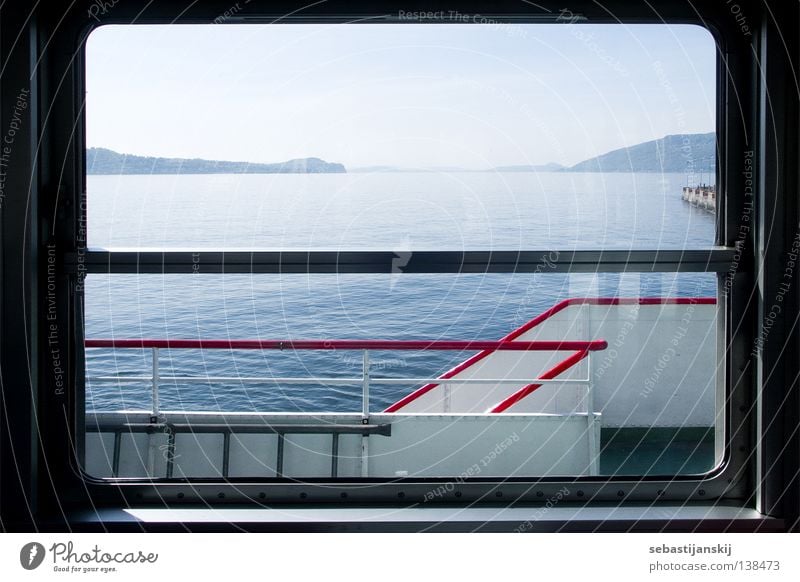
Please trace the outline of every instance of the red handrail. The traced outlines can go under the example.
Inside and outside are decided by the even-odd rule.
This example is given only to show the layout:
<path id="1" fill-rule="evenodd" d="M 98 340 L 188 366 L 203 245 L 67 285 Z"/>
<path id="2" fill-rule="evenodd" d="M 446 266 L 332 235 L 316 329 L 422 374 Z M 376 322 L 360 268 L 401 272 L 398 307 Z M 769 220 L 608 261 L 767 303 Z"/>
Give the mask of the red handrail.
<path id="1" fill-rule="evenodd" d="M 439 379 L 449 379 L 496 351 L 575 351 L 575 353 L 544 373 L 539 379 L 544 380 L 552 379 L 587 356 L 589 351 L 603 350 L 608 346 L 605 340 L 575 341 L 540 341 L 518 342 L 513 340 L 570 306 L 583 304 L 602 305 L 716 304 L 716 297 L 669 298 L 646 297 L 642 298 L 570 298 L 561 301 L 497 341 L 467 341 L 445 340 L 431 341 L 409 340 L 201 340 L 179 339 L 85 339 L 85 348 L 138 348 L 215 349 L 370 350 L 450 350 L 462 351 L 479 350 L 481 351 L 443 374 Z M 490 412 L 501 412 L 512 406 L 542 385 L 534 383 L 522 388 L 492 408 Z M 440 384 L 428 383 L 387 408 L 384 412 L 395 412 Z"/>
<path id="2" fill-rule="evenodd" d="M 500 342 L 510 342 L 570 306 L 582 304 L 601 305 L 627 305 L 690 304 L 716 304 L 716 297 L 664 298 L 654 297 L 630 298 L 593 298 L 581 297 L 562 300 L 513 331 L 501 338 Z M 384 412 L 396 412 L 411 402 L 422 396 L 441 384 L 429 382 L 401 399 L 387 408 Z M 473 365 L 491 354 L 492 350 L 485 350 L 473 356 L 441 375 L 440 379 L 449 379 Z"/>
<path id="3" fill-rule="evenodd" d="M 440 340 L 436 341 L 406 340 L 206 340 L 176 339 L 89 339 L 85 340 L 85 348 L 141 348 L 210 349 L 337 350 L 408 350 L 493 351 L 562 351 L 585 350 L 589 351 L 602 350 L 608 346 L 605 340 L 579 341 L 535 341 L 521 342 Z"/>
<path id="4" fill-rule="evenodd" d="M 537 389 L 543 385 L 539 383 L 532 383 L 522 388 L 506 398 L 489 410 L 490 413 L 498 413 L 503 412 L 526 397 Z M 582 360 L 588 355 L 588 351 L 582 350 L 576 352 L 556 365 L 541 375 L 538 380 L 549 380 L 554 378 Z"/>

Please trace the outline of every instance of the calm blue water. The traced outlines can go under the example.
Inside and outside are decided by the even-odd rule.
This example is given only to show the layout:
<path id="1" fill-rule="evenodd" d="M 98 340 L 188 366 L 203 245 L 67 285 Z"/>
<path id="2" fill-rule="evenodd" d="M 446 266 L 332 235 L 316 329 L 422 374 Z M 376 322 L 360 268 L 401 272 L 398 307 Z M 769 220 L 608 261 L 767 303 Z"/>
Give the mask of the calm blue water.
<path id="1" fill-rule="evenodd" d="M 111 248 L 382 249 L 402 254 L 419 249 L 656 249 L 705 248 L 713 244 L 715 216 L 684 203 L 680 196 L 684 175 L 529 173 L 151 176 L 90 176 L 88 192 L 89 246 Z M 692 296 L 716 294 L 716 276 L 705 274 L 398 275 L 91 275 L 86 282 L 86 337 L 224 339 L 498 339 L 564 297 L 576 296 Z M 360 385 L 340 386 L 316 382 L 292 386 L 268 379 L 257 384 L 234 381 L 161 382 L 161 408 L 218 411 L 360 411 Z M 357 376 L 361 374 L 361 352 L 299 352 L 204 350 L 161 350 L 161 374 L 208 377 Z M 469 356 L 468 352 L 372 352 L 374 376 L 394 377 L 435 376 Z M 87 388 L 87 410 L 147 409 L 151 406 L 148 382 L 90 382 Z M 150 350 L 87 350 L 88 375 L 149 375 L 152 366 Z M 372 385 L 373 410 L 382 410 L 414 387 Z"/>

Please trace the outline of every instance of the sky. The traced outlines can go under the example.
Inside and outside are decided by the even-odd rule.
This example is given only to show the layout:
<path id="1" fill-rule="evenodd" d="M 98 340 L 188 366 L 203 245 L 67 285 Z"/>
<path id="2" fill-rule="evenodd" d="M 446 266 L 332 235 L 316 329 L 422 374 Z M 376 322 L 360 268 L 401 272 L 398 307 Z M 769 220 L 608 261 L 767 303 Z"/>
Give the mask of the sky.
<path id="1" fill-rule="evenodd" d="M 672 134 L 713 132 L 715 115 L 715 44 L 708 30 L 693 25 L 503 24 L 382 24 L 114 25 L 97 28 L 87 40 L 87 84 L 86 107 L 88 145 L 139 155 L 269 163 L 314 156 L 352 168 L 373 166 L 490 168 L 498 166 L 555 163 L 570 165 L 606 152 Z"/>

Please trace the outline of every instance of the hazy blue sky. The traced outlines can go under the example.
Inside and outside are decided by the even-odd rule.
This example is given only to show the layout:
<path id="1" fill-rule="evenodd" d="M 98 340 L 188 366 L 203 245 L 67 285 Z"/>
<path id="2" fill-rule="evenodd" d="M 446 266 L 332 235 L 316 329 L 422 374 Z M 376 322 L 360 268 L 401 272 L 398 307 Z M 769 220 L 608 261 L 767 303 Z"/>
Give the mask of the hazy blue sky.
<path id="1" fill-rule="evenodd" d="M 691 26 L 553 24 L 523 25 L 397 24 L 363 25 L 285 25 L 107 26 L 94 31 L 87 44 L 87 144 L 142 155 L 267 162 L 314 156 L 354 167 L 372 165 L 488 167 L 513 164 L 574 163 L 610 150 L 675 133 L 709 132 L 715 128 L 715 44 L 707 30 Z"/>

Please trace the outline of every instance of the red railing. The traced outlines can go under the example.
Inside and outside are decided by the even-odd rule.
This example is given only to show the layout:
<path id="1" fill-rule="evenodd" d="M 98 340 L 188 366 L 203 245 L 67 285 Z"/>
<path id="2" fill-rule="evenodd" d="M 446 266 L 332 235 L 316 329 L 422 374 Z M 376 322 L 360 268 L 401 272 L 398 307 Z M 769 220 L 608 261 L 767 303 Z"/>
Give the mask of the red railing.
<path id="1" fill-rule="evenodd" d="M 716 304 L 716 297 L 670 298 L 647 297 L 641 298 L 591 298 L 585 297 L 564 299 L 505 336 L 499 342 L 512 342 L 518 337 L 534 328 L 570 306 L 586 304 L 595 305 L 615 305 L 704 304 Z M 441 384 L 435 383 L 428 383 L 386 408 L 384 412 L 396 412 Z M 552 379 L 569 368 L 582 360 L 587 354 L 578 348 L 579 351 L 545 372 L 539 379 Z M 484 350 L 444 373 L 439 379 L 450 379 L 492 354 L 492 350 Z M 490 412 L 502 412 L 538 388 L 542 384 L 530 384 L 492 408 Z"/>
<path id="2" fill-rule="evenodd" d="M 478 351 L 491 353 L 495 351 L 579 351 L 585 354 L 591 351 L 606 349 L 607 345 L 604 340 L 584 341 L 528 341 L 522 342 L 442 340 L 434 341 L 405 340 L 207 340 L 138 338 L 134 339 L 86 339 L 85 348 L 106 348 L 149 349 L 153 350 L 153 369 L 151 377 L 94 377 L 98 381 L 137 381 L 148 380 L 152 382 L 152 413 L 155 417 L 160 413 L 159 386 L 161 380 L 187 381 L 200 380 L 228 381 L 232 378 L 200 378 L 188 376 L 160 376 L 158 353 L 160 349 L 218 349 L 241 350 L 359 350 L 364 352 L 362 378 L 325 378 L 324 382 L 341 383 L 362 383 L 362 415 L 368 416 L 370 412 L 369 399 L 369 381 L 384 383 L 399 383 L 407 380 L 392 378 L 371 378 L 369 371 L 369 350 L 411 350 L 424 351 L 435 350 Z M 243 382 L 270 380 L 296 384 L 306 382 L 323 381 L 318 378 L 240 378 Z M 409 383 L 418 381 L 430 382 L 430 378 L 408 379 Z M 497 382 L 519 382 L 498 377 Z"/>
<path id="3" fill-rule="evenodd" d="M 447 340 L 426 341 L 416 340 L 201 340 L 179 339 L 146 339 L 87 339 L 84 344 L 88 348 L 139 348 L 194 349 L 321 350 L 393 350 L 472 351 L 476 350 L 489 351 L 533 351 L 602 350 L 608 346 L 604 340 L 582 341 L 531 341 L 510 343 L 502 341 L 469 341 Z"/>
<path id="4" fill-rule="evenodd" d="M 537 380 L 549 380 L 554 378 L 571 367 L 584 359 L 589 353 L 585 350 L 581 350 L 568 357 L 541 375 Z M 531 383 L 511 395 L 489 410 L 490 413 L 501 413 L 520 401 L 540 387 L 542 383 Z"/>
<path id="5" fill-rule="evenodd" d="M 84 344 L 88 348 L 112 348 L 169 349 L 296 350 L 419 350 L 480 351 L 440 376 L 437 380 L 449 380 L 496 351 L 572 351 L 572 354 L 541 375 L 535 380 L 552 380 L 588 356 L 589 352 L 606 349 L 608 343 L 603 340 L 573 341 L 514 341 L 519 337 L 570 306 L 583 304 L 602 305 L 717 304 L 714 297 L 693 298 L 569 298 L 561 301 L 497 341 L 419 340 L 255 340 L 249 339 L 231 340 L 153 339 L 87 339 Z M 525 386 L 490 409 L 491 413 L 503 412 L 543 385 L 535 382 Z M 429 382 L 384 410 L 388 413 L 396 412 L 438 386 L 439 382 Z"/>

